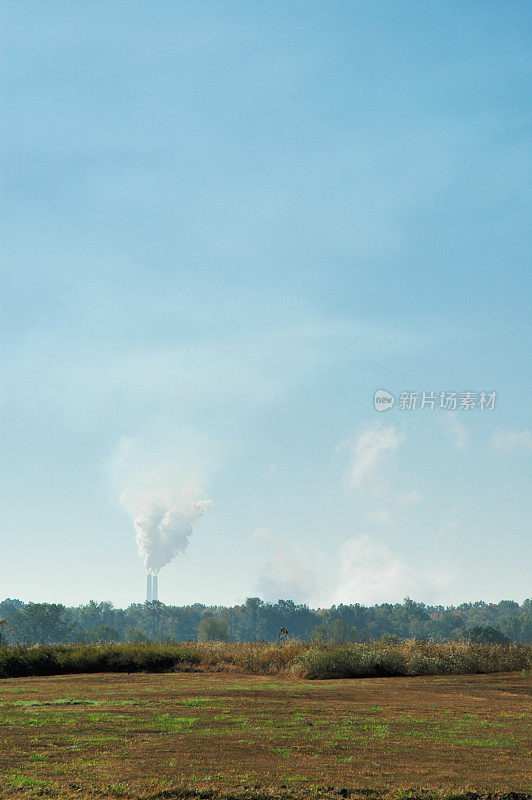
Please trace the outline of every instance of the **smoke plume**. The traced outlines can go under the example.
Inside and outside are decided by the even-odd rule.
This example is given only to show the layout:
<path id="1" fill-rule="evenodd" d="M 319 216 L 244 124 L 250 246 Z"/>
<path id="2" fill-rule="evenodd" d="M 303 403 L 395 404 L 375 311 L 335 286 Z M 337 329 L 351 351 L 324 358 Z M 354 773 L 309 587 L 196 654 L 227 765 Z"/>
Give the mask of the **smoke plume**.
<path id="1" fill-rule="evenodd" d="M 184 553 L 193 532 L 193 523 L 212 505 L 212 501 L 198 498 L 196 494 L 190 491 L 178 500 L 163 494 L 151 494 L 138 503 L 134 518 L 134 525 L 139 556 L 143 559 L 146 571 L 154 575 L 176 556 Z"/>

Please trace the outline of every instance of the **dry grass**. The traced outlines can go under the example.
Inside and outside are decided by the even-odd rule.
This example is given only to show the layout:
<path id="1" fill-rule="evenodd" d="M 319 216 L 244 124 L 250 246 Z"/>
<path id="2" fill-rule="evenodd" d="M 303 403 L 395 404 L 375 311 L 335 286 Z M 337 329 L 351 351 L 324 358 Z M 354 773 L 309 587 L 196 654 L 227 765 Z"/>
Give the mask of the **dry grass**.
<path id="1" fill-rule="evenodd" d="M 343 678 L 385 676 L 429 675 L 468 674 L 513 671 L 530 668 L 531 649 L 526 646 L 477 645 L 467 642 L 437 643 L 411 639 L 402 642 L 389 644 L 377 641 L 369 644 L 317 647 L 312 647 L 300 654 L 297 662 L 302 676 L 309 678 Z"/>
<path id="2" fill-rule="evenodd" d="M 523 645 L 479 645 L 468 643 L 436 643 L 411 640 L 396 643 L 374 642 L 370 644 L 330 645 L 309 645 L 293 639 L 283 643 L 156 643 L 89 645 L 64 645 L 17 647 L 0 647 L 0 677 L 106 672 L 219 671 L 238 671 L 251 674 L 270 675 L 294 673 L 302 677 L 319 678 L 363 677 L 391 675 L 461 674 L 512 671 L 529 668 L 531 661 L 531 647 Z"/>
<path id="3" fill-rule="evenodd" d="M 525 793 L 529 782 L 527 735 L 527 681 L 524 675 L 506 674 L 433 677 L 378 678 L 340 681 L 308 681 L 293 677 L 241 676 L 224 673 L 184 674 L 86 675 L 10 679 L 0 682 L 0 798 L 48 796 L 65 800 L 88 798 L 233 798 L 248 799 L 322 797 L 426 798 L 471 792 L 491 796 L 511 791 Z"/>

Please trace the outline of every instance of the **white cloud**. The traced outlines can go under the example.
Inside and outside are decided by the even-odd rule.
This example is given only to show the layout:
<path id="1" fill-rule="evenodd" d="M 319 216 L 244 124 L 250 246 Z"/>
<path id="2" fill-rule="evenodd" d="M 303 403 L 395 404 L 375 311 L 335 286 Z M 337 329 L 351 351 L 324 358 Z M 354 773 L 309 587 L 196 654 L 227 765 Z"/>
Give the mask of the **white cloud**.
<path id="1" fill-rule="evenodd" d="M 369 509 L 364 512 L 367 519 L 372 522 L 376 524 L 385 525 L 389 525 L 393 524 L 394 520 L 392 515 L 389 509 L 385 507 L 380 507 L 382 508 Z"/>
<path id="2" fill-rule="evenodd" d="M 493 449 L 500 451 L 508 451 L 521 449 L 527 451 L 532 449 L 532 433 L 526 429 L 520 431 L 516 431 L 510 430 L 494 432 L 489 443 Z"/>
<path id="3" fill-rule="evenodd" d="M 375 489 L 364 501 L 363 513 L 368 520 L 376 524 L 383 525 L 393 525 L 395 521 L 394 513 L 402 512 L 417 505 L 422 502 L 422 498 L 415 489 L 404 492 L 399 492 L 392 496 L 382 490 Z M 386 493 L 388 495 L 387 500 L 388 506 L 380 503 L 384 503 L 384 497 Z"/>
<path id="4" fill-rule="evenodd" d="M 342 546 L 340 552 L 341 562 L 337 585 L 331 597 L 331 604 L 350 603 L 372 604 L 383 602 L 397 602 L 408 596 L 419 598 L 433 597 L 444 586 L 449 582 L 451 575 L 449 571 L 440 567 L 438 570 L 413 568 L 383 545 L 376 544 L 370 537 L 363 535 L 348 541 Z"/>
<path id="5" fill-rule="evenodd" d="M 467 443 L 467 428 L 458 418 L 454 413 L 447 413 L 440 418 L 445 427 L 445 431 L 449 438 L 452 440 L 455 447 L 460 450 L 465 450 Z"/>
<path id="6" fill-rule="evenodd" d="M 310 602 L 319 595 L 318 587 L 320 582 L 317 562 L 313 554 L 299 547 L 287 545 L 281 541 L 266 527 L 262 527 L 255 532 L 254 536 L 273 550 L 273 554 L 263 567 L 258 580 L 259 592 L 264 599 L 274 602 L 280 599 L 291 599 L 301 602 Z"/>
<path id="7" fill-rule="evenodd" d="M 393 477 L 393 456 L 406 437 L 391 425 L 383 424 L 379 421 L 367 426 L 358 437 L 345 443 L 343 447 L 348 449 L 350 455 L 346 478 L 348 486 L 355 491 L 362 511 L 368 520 L 376 524 L 390 525 L 394 522 L 393 511 L 416 503 L 421 499 L 415 491 L 397 493 L 393 487 L 389 485 L 391 476 Z"/>
<path id="8" fill-rule="evenodd" d="M 422 502 L 422 498 L 415 489 L 408 492 L 399 492 L 396 496 L 396 502 L 399 506 L 406 507 L 411 507 L 416 505 Z"/>
<path id="9" fill-rule="evenodd" d="M 383 544 L 378 544 L 366 534 L 349 539 L 334 552 L 312 549 L 304 549 L 283 543 L 266 528 L 262 528 L 254 535 L 274 550 L 273 555 L 263 566 L 258 581 L 258 591 L 266 600 L 291 599 L 297 602 L 305 602 L 314 607 L 327 607 L 333 604 L 361 603 L 367 605 L 382 602 L 399 602 L 406 596 L 433 601 L 439 599 L 441 589 L 449 583 L 453 576 L 452 570 L 440 564 L 437 569 L 413 567 Z"/>
<path id="10" fill-rule="evenodd" d="M 348 474 L 350 484 L 357 491 L 362 490 L 374 476 L 377 469 L 390 454 L 394 453 L 405 439 L 404 435 L 400 433 L 392 426 L 376 423 L 371 426 L 367 427 L 365 431 L 353 441 L 347 443 L 351 456 Z"/>

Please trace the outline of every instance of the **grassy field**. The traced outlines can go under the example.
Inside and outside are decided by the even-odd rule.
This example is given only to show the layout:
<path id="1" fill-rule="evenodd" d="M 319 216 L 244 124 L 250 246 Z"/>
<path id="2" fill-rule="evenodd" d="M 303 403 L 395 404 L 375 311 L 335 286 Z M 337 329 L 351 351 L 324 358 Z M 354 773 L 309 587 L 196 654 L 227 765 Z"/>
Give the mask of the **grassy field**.
<path id="1" fill-rule="evenodd" d="M 246 798 L 353 797 L 366 798 L 447 796 L 471 791 L 482 795 L 526 792 L 527 786 L 527 678 L 522 674 L 377 678 L 339 681 L 306 680 L 298 678 L 202 673 L 107 674 L 5 679 L 0 684 L 0 797 L 107 798 Z"/>

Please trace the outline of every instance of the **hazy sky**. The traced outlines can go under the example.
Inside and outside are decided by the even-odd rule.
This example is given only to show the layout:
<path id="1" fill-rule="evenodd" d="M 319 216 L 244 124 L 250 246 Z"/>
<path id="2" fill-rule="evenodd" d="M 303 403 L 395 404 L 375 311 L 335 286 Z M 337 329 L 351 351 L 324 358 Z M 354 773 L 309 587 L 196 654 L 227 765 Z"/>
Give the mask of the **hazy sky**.
<path id="1" fill-rule="evenodd" d="M 255 595 L 319 604 L 415 600 L 436 603 L 524 598 L 530 593 L 531 431 L 530 260 L 530 2 L 225 2 L 43 2 L 3 2 L 3 340 L 2 525 L 0 545 L 0 596 L 75 604 L 96 598 L 124 605 L 144 599 L 144 567 L 137 553 L 129 499 L 192 492 L 214 503 L 195 524 L 187 551 L 160 571 L 160 598 L 167 603 L 230 603 Z M 494 410 L 399 409 L 400 391 L 435 392 L 498 392 Z M 374 390 L 385 389 L 397 396 L 394 408 L 379 414 L 373 407 Z"/>

